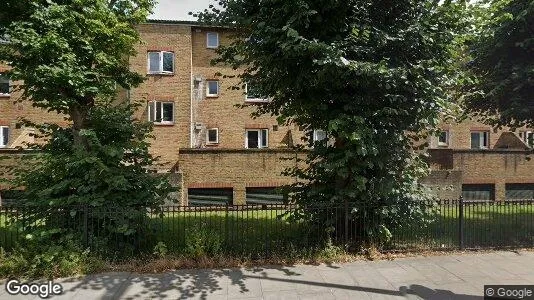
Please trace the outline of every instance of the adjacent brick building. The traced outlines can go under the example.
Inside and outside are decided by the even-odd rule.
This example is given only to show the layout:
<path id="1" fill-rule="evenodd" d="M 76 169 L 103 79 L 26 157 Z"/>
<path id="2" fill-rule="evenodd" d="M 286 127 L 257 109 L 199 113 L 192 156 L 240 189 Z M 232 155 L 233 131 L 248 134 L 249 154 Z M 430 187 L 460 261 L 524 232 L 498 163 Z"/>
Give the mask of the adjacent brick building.
<path id="1" fill-rule="evenodd" d="M 253 94 L 253 88 L 240 86 L 238 77 L 226 78 L 222 75 L 237 75 L 238 71 L 224 65 L 212 65 L 211 61 L 216 57 L 215 48 L 230 42 L 230 33 L 226 28 L 200 26 L 192 22 L 151 21 L 138 27 L 142 41 L 137 47 L 137 54 L 129 59 L 131 70 L 147 75 L 147 79 L 140 87 L 121 94 L 125 101 L 133 101 L 143 103 L 136 117 L 154 122 L 153 154 L 161 157 L 163 165 L 158 172 L 178 172 L 182 186 L 181 203 L 190 204 L 211 202 L 240 204 L 280 201 L 285 197 L 275 188 L 295 181 L 280 174 L 295 162 L 283 159 L 305 154 L 292 151 L 289 147 L 300 142 L 304 133 L 295 126 L 283 126 L 278 124 L 275 117 L 265 116 L 254 119 L 250 116 L 256 106 L 268 100 Z M 468 120 L 458 124 L 443 124 L 439 135 L 429 140 L 430 163 L 434 172 L 423 181 L 433 188 L 440 197 L 455 198 L 463 194 L 468 199 L 504 200 L 525 197 L 534 198 L 534 162 L 528 159 L 529 148 L 525 142 L 532 137 L 532 132 L 525 129 L 512 134 L 505 130 L 497 131 L 479 122 Z M 0 148 L 13 148 L 31 140 L 31 128 L 17 127 L 17 119 L 23 116 L 36 121 L 66 122 L 63 117 L 32 108 L 28 103 L 14 103 L 19 94 L 6 90 L 5 78 L 0 76 Z M 246 108 L 235 107 L 248 103 Z"/>

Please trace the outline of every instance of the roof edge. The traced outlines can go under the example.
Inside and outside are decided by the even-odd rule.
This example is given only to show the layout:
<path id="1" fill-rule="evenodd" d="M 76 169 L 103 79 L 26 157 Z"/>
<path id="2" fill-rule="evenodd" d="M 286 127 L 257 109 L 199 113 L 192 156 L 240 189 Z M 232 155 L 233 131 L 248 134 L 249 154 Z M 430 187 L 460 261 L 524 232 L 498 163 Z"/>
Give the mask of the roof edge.
<path id="1" fill-rule="evenodd" d="M 174 25 L 184 25 L 194 27 L 219 28 L 230 28 L 229 26 L 213 25 L 203 23 L 198 21 L 176 20 L 153 19 L 147 19 L 147 21 L 141 24 L 153 24 Z"/>

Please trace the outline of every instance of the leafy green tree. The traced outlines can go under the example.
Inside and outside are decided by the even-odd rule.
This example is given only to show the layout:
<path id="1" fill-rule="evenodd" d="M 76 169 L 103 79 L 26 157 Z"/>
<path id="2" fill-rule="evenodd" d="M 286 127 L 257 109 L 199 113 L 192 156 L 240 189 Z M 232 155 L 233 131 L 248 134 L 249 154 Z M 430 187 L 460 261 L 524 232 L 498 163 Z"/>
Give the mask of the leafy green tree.
<path id="1" fill-rule="evenodd" d="M 38 135 L 47 142 L 31 146 L 40 152 L 30 156 L 35 159 L 33 164 L 24 164 L 17 171 L 15 184 L 24 188 L 24 203 L 43 208 L 28 217 L 25 224 L 33 224 L 33 236 L 56 238 L 74 234 L 79 237 L 82 224 L 91 224 L 86 232 L 86 239 L 98 232 L 98 236 L 113 239 L 142 234 L 147 208 L 156 208 L 162 204 L 169 192 L 173 191 L 167 177 L 155 176 L 146 171 L 157 162 L 149 152 L 150 125 L 133 118 L 137 105 L 116 101 L 118 90 L 136 87 L 144 80 L 143 76 L 129 70 L 128 57 L 134 54 L 134 45 L 140 41 L 135 25 L 145 20 L 153 4 L 152 0 L 49 0 L 31 2 L 27 18 L 3 23 L 3 29 L 9 41 L 0 49 L 0 59 L 11 66 L 10 75 L 13 80 L 21 82 L 22 100 L 30 101 L 33 106 L 64 115 L 70 126 L 62 127 L 56 124 L 28 124 L 38 129 Z M 31 223 L 30 220 L 49 220 Z M 71 206 L 82 206 L 82 210 Z"/>
<path id="2" fill-rule="evenodd" d="M 471 90 L 467 101 L 467 105 L 471 112 L 475 113 L 492 125 L 508 125 L 512 127 L 534 126 L 534 30 L 533 26 L 534 18 L 534 2 L 530 0 L 492 0 L 484 1 L 485 5 L 480 7 L 482 16 L 480 32 L 471 49 L 473 60 L 467 67 L 475 76 L 476 80 L 474 84 L 469 86 Z"/>
<path id="3" fill-rule="evenodd" d="M 280 123 L 293 122 L 310 132 L 315 129 L 326 130 L 330 142 L 314 142 L 309 134 L 306 142 L 313 146 L 306 160 L 307 168 L 291 170 L 287 173 L 302 179 L 291 187 L 297 203 L 309 205 L 347 205 L 351 212 L 351 226 L 359 226 L 365 236 L 386 241 L 394 228 L 418 223 L 425 215 L 425 210 L 420 201 L 429 198 L 417 180 L 427 173 L 427 167 L 420 155 L 413 151 L 413 141 L 436 127 L 443 112 L 448 109 L 449 95 L 446 90 L 454 85 L 457 78 L 453 73 L 452 55 L 465 15 L 465 3 L 452 1 L 409 0 L 391 1 L 367 0 L 307 0 L 285 1 L 222 0 L 211 8 L 196 15 L 203 22 L 231 27 L 236 32 L 234 41 L 219 50 L 220 58 L 213 63 L 226 63 L 236 69 L 243 68 L 242 82 L 254 87 L 257 93 L 272 101 L 258 107 L 256 115 L 267 114 L 278 115 Z M 344 219 L 339 219 L 333 224 L 322 224 L 334 228 L 338 233 L 344 231 Z"/>

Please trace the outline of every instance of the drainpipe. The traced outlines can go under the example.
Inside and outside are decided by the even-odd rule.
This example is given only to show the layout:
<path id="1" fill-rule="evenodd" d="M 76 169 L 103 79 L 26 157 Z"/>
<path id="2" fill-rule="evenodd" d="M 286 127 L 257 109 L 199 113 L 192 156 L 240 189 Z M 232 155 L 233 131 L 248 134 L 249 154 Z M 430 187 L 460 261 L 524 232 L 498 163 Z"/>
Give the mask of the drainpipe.
<path id="1" fill-rule="evenodd" d="M 190 27 L 190 85 L 190 98 L 191 96 L 190 103 L 190 148 L 194 148 L 194 138 L 193 136 L 194 132 L 193 107 L 194 97 L 194 93 L 193 66 L 193 40 L 192 42 L 193 34 L 193 27 Z"/>

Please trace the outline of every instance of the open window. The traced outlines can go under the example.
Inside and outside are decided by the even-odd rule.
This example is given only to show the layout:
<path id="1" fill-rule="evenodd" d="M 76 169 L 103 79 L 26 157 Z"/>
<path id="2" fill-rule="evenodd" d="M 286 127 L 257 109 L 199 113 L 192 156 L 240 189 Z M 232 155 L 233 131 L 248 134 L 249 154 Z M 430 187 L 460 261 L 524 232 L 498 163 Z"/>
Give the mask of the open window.
<path id="1" fill-rule="evenodd" d="M 148 115 L 149 121 L 158 124 L 174 124 L 174 102 L 151 101 L 148 106 Z"/>
<path id="2" fill-rule="evenodd" d="M 165 51 L 149 51 L 148 54 L 148 74 L 174 74 L 174 53 Z"/>
<path id="3" fill-rule="evenodd" d="M 245 147 L 249 149 L 262 148 L 267 148 L 268 146 L 268 129 L 246 129 L 246 134 Z"/>

